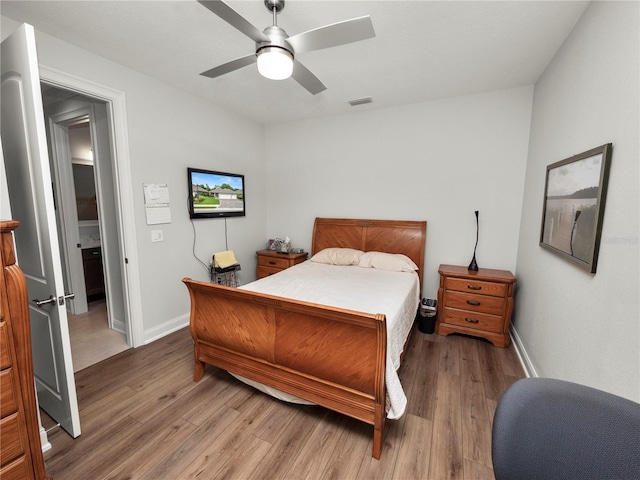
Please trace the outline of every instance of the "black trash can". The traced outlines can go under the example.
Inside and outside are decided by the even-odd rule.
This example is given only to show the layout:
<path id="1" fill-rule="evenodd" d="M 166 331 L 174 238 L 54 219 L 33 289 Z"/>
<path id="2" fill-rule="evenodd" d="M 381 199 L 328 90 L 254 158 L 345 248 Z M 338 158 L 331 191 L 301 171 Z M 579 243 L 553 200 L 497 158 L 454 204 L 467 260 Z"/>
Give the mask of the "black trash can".
<path id="1" fill-rule="evenodd" d="M 435 324 L 437 317 L 437 300 L 431 299 L 423 298 L 420 304 L 417 315 L 418 324 L 418 328 L 422 333 L 429 334 L 433 334 L 435 330 Z"/>

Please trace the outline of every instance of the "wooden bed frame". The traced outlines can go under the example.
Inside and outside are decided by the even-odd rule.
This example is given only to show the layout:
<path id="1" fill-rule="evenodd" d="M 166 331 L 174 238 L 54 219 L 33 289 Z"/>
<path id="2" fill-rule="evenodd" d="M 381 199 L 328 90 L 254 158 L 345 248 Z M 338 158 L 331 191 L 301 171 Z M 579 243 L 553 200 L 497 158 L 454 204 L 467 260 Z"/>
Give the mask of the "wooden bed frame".
<path id="1" fill-rule="evenodd" d="M 206 363 L 269 386 L 362 421 L 374 426 L 372 457 L 380 459 L 385 418 L 386 320 L 384 314 L 371 314 L 305 302 L 197 281 L 185 278 L 191 299 L 190 331 L 194 341 L 194 381 L 199 381 L 203 376 Z M 396 221 L 316 218 L 313 232 L 312 255 L 329 246 L 405 254 L 419 266 L 419 279 L 422 286 L 426 231 L 426 221 Z"/>

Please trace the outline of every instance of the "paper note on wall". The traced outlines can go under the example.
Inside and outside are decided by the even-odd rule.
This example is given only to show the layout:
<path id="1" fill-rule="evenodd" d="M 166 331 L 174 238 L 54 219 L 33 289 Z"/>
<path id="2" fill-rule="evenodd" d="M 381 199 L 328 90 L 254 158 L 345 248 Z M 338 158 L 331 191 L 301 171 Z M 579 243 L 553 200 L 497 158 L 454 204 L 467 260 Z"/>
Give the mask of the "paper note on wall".
<path id="1" fill-rule="evenodd" d="M 158 204 L 170 204 L 169 196 L 169 192 L 167 184 L 158 184 L 147 183 L 143 184 L 144 191 L 145 205 Z"/>
<path id="2" fill-rule="evenodd" d="M 145 206 L 146 221 L 147 225 L 151 225 L 171 223 L 171 218 L 169 192 L 167 184 L 161 184 L 145 183 L 143 186 Z"/>

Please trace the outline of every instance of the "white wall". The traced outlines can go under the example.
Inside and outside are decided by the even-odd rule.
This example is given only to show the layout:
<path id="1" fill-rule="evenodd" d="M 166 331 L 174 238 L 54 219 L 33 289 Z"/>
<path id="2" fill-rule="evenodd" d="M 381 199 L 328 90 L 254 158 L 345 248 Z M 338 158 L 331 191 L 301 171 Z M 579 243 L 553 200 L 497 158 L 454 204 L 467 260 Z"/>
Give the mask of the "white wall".
<path id="1" fill-rule="evenodd" d="M 515 270 L 531 110 L 533 86 L 514 89 L 433 101 L 393 108 L 367 111 L 268 127 L 266 131 L 267 197 L 267 231 L 269 238 L 290 236 L 294 246 L 310 249 L 313 218 L 325 217 L 427 220 L 427 236 L 424 295 L 435 298 L 439 280 L 437 270 L 440 263 L 469 265 L 475 241 L 475 210 L 480 210 L 480 238 L 476 260 L 480 267 Z"/>
<path id="2" fill-rule="evenodd" d="M 246 178 L 247 200 L 247 217 L 227 219 L 229 249 L 235 250 L 242 267 L 241 282 L 255 279 L 255 250 L 263 246 L 266 226 L 265 213 L 264 138 L 261 126 L 175 88 L 45 34 L 36 32 L 39 64 L 125 93 L 132 177 L 137 248 L 141 285 L 143 318 L 133 320 L 143 323 L 144 339 L 148 341 L 188 323 L 189 300 L 187 291 L 181 280 L 184 276 L 207 281 L 207 272 L 192 256 L 193 232 L 188 216 L 186 198 L 190 193 L 186 172 L 188 165 L 244 174 Z M 172 222 L 168 224 L 146 226 L 142 186 L 145 182 L 169 184 Z M 223 219 L 194 221 L 197 234 L 196 255 L 207 263 L 212 252 L 225 250 L 225 223 Z M 2 16 L 2 38 L 7 37 L 19 24 Z M 151 230 L 163 230 L 164 242 L 151 244 Z"/>
<path id="3" fill-rule="evenodd" d="M 635 2 L 593 2 L 535 86 L 532 123 L 517 263 L 518 287 L 514 324 L 533 371 L 539 376 L 559 378 L 593 386 L 634 400 L 640 400 L 639 215 L 639 4 Z M 608 142 L 614 143 L 597 273 L 589 274 L 538 246 L 546 165 Z"/>

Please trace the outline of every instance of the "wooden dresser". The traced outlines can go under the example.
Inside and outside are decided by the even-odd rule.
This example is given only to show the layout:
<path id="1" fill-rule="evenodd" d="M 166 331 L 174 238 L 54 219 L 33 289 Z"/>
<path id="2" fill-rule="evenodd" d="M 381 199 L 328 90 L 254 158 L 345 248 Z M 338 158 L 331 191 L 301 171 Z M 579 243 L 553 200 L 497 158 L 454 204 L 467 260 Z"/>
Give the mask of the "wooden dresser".
<path id="1" fill-rule="evenodd" d="M 513 307 L 513 288 L 516 278 L 508 271 L 481 268 L 477 271 L 469 271 L 466 266 L 440 265 L 439 271 L 440 277 L 440 284 L 438 292 L 439 315 L 436 324 L 436 332 L 441 335 L 447 335 L 451 333 L 461 333 L 485 338 L 498 347 L 507 347 L 510 343 L 509 329 Z"/>
<path id="2" fill-rule="evenodd" d="M 0 249 L 2 261 L 0 316 L 0 446 L 0 479 L 5 480 L 32 479 L 42 480 L 47 478 L 45 471 L 40 438 L 32 358 L 31 339 L 26 282 L 23 273 L 16 263 L 13 245 L 13 231 L 20 223 L 16 221 L 0 221 L 1 240 Z"/>
<path id="3" fill-rule="evenodd" d="M 308 253 L 278 253 L 272 250 L 263 250 L 256 252 L 258 259 L 256 271 L 256 275 L 258 279 L 274 274 L 306 260 Z"/>

